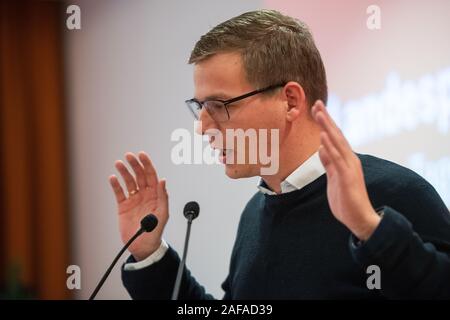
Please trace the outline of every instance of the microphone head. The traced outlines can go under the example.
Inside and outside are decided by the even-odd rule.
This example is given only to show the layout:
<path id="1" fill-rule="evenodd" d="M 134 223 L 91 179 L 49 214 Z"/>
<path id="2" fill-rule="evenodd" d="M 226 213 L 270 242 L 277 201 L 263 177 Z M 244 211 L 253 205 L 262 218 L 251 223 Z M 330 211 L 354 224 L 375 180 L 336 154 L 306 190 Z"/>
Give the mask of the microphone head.
<path id="1" fill-rule="evenodd" d="M 150 232 L 157 226 L 158 222 L 158 220 L 155 215 L 151 214 L 147 214 L 141 221 L 141 229 L 146 232 Z"/>
<path id="2" fill-rule="evenodd" d="M 192 221 L 193 220 L 198 217 L 200 208 L 198 203 L 194 201 L 191 201 L 187 203 L 186 204 L 183 211 L 185 217 L 187 218 L 191 217 Z"/>

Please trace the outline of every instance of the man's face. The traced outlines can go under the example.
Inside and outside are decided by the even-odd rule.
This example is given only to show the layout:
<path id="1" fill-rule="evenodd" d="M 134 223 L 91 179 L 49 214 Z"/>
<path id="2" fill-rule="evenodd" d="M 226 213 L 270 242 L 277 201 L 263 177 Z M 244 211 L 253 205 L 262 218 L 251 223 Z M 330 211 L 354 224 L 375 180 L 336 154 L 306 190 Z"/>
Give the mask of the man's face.
<path id="1" fill-rule="evenodd" d="M 209 135 L 211 147 L 220 150 L 223 155 L 222 159 L 225 163 L 226 174 L 231 178 L 253 177 L 261 174 L 262 163 L 259 154 L 262 147 L 262 152 L 269 155 L 273 149 L 270 135 L 271 129 L 278 129 L 281 141 L 285 125 L 286 101 L 283 101 L 281 92 L 276 92 L 268 95 L 259 94 L 249 97 L 227 106 L 229 111 L 230 119 L 224 122 L 216 122 L 204 108 L 200 114 L 201 127 L 197 127 L 197 132 Z M 240 53 L 219 53 L 196 64 L 194 72 L 195 98 L 200 101 L 217 99 L 222 100 L 228 100 L 260 88 L 253 87 L 247 81 L 243 67 Z M 249 129 L 255 129 L 257 139 L 252 145 L 247 138 L 244 148 L 238 148 L 237 136 L 233 135 L 230 139 L 230 129 L 242 129 L 245 133 Z M 211 137 L 210 130 L 219 130 L 223 139 L 223 143 Z M 250 161 L 251 152 L 256 156 L 257 161 Z M 245 152 L 244 163 L 239 162 L 239 157 L 243 157 Z M 266 134 L 260 134 L 265 132 L 260 129 L 266 129 Z M 278 153 L 270 155 L 278 157 Z M 232 138 L 234 143 L 230 143 Z M 262 135 L 266 138 L 261 139 Z"/>

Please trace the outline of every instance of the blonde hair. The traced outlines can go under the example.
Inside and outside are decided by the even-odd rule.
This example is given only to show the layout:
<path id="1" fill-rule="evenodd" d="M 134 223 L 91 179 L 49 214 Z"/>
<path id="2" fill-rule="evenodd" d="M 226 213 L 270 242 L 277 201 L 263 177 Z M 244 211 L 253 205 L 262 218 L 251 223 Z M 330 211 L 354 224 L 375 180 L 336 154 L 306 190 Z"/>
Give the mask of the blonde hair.
<path id="1" fill-rule="evenodd" d="M 195 64 L 217 53 L 230 52 L 239 52 L 242 58 L 244 69 L 248 82 L 257 89 L 280 83 L 285 83 L 289 81 L 295 81 L 303 87 L 308 103 L 310 107 L 318 98 L 327 103 L 327 86 L 325 69 L 319 52 L 315 45 L 313 37 L 305 23 L 274 10 L 259 10 L 245 13 L 221 23 L 202 36 L 193 49 L 188 64 Z"/>

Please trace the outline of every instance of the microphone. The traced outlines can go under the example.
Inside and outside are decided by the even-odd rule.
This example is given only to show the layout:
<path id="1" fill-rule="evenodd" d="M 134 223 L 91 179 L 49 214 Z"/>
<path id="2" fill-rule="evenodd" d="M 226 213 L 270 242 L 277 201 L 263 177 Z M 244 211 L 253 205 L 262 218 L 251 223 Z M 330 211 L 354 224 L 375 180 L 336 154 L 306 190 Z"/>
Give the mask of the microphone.
<path id="1" fill-rule="evenodd" d="M 184 208 L 183 213 L 186 218 L 191 221 L 198 217 L 200 209 L 198 203 L 194 201 L 191 201 L 186 204 Z"/>
<path id="2" fill-rule="evenodd" d="M 154 230 L 158 223 L 156 216 L 152 214 L 148 214 L 140 221 L 141 227 L 136 233 L 125 245 L 117 255 L 101 279 L 93 292 L 89 298 L 89 300 L 93 300 L 96 296 L 98 292 L 103 285 L 113 268 L 121 256 L 125 251 L 131 244 L 135 239 L 145 232 L 150 232 Z"/>
<path id="3" fill-rule="evenodd" d="M 183 213 L 187 220 L 187 229 L 182 259 L 180 262 L 175 283 L 172 295 L 172 300 L 177 300 L 181 283 L 182 275 L 186 260 L 189 239 L 190 235 L 191 225 L 193 220 L 198 217 L 200 209 L 198 202 L 192 201 L 186 204 L 184 208 Z"/>

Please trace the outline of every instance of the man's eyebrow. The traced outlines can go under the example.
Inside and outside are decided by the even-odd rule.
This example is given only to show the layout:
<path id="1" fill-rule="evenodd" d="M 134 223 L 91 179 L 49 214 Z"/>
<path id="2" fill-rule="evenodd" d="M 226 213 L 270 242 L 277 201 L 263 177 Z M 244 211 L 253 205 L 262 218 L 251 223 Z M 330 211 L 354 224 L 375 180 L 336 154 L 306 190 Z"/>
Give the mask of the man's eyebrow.
<path id="1" fill-rule="evenodd" d="M 198 99 L 196 100 L 201 101 L 220 100 L 227 100 L 231 98 L 231 96 L 227 94 L 219 92 L 220 93 L 212 94 L 207 96 L 203 99 L 202 100 Z"/>

